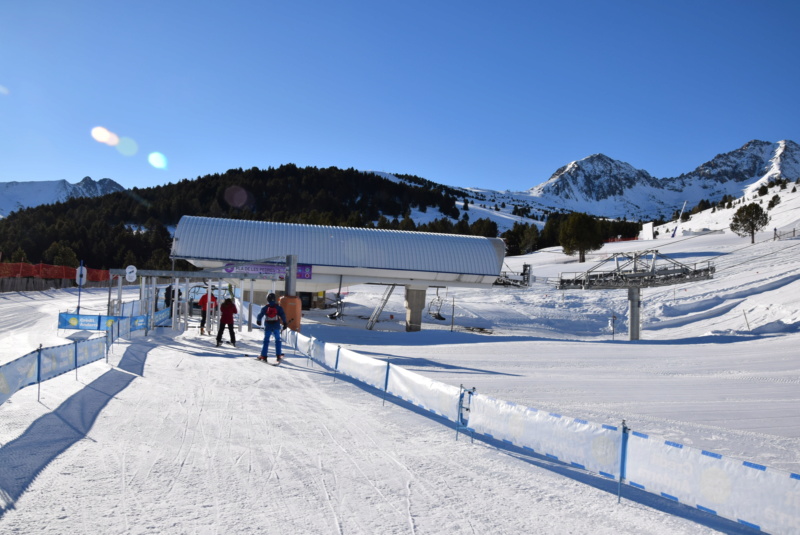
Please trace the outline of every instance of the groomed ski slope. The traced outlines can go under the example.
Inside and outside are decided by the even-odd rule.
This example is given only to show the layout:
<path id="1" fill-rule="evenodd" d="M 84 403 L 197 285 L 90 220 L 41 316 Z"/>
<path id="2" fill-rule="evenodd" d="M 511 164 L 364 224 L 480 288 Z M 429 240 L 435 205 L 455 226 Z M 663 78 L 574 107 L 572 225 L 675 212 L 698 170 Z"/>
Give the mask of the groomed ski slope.
<path id="1" fill-rule="evenodd" d="M 492 442 L 457 435 L 448 423 L 390 398 L 383 405 L 380 393 L 333 375 L 288 350 L 286 363 L 274 368 L 242 356 L 259 350 L 261 333 L 241 333 L 240 348 L 220 347 L 194 329 L 180 336 L 167 330 L 115 346 L 109 364 L 98 362 L 42 384 L 39 403 L 36 385 L 20 391 L 0 407 L 0 479 L 4 509 L 0 526 L 3 533 L 631 533 L 641 534 L 750 533 L 749 529 L 623 486 L 623 503 L 617 505 L 616 484 Z M 626 291 L 558 292 L 546 281 L 560 272 L 587 269 L 553 249 L 509 260 L 510 265 L 532 263 L 537 280 L 530 289 L 443 290 L 445 323 L 428 318 L 421 333 L 404 333 L 402 293 L 392 297 L 374 331 L 363 328 L 383 289 L 363 286 L 346 289 L 345 321 L 329 320 L 322 311 L 307 312 L 302 332 L 392 362 L 447 383 L 477 388 L 479 393 L 602 423 L 619 423 L 689 445 L 795 472 L 800 468 L 800 364 L 796 349 L 800 310 L 797 241 L 750 243 L 727 234 L 681 241 L 607 245 L 620 251 L 654 245 L 683 262 L 713 259 L 719 270 L 715 279 L 685 286 L 644 290 L 642 341 L 627 342 Z M 0 295 L 0 328 L 5 342 L 0 350 L 3 362 L 62 340 L 55 329 L 57 311 L 76 308 L 77 290 Z M 106 308 L 107 289 L 82 292 L 81 311 L 100 313 Z M 609 321 L 616 314 L 614 341 Z"/>

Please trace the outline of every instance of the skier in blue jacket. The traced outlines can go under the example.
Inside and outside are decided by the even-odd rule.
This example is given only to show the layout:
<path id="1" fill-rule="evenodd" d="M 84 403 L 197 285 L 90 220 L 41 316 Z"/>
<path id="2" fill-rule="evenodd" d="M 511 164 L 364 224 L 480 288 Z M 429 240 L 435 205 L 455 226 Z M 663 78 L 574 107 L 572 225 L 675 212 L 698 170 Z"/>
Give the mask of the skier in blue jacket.
<path id="1" fill-rule="evenodd" d="M 274 293 L 270 293 L 267 297 L 268 304 L 263 307 L 257 317 L 257 325 L 261 327 L 262 317 L 265 321 L 265 336 L 259 360 L 266 360 L 270 341 L 270 336 L 274 336 L 275 340 L 276 352 L 277 359 L 280 364 L 283 357 L 280 333 L 281 324 L 285 330 L 287 322 L 284 310 L 276 301 L 276 297 Z"/>

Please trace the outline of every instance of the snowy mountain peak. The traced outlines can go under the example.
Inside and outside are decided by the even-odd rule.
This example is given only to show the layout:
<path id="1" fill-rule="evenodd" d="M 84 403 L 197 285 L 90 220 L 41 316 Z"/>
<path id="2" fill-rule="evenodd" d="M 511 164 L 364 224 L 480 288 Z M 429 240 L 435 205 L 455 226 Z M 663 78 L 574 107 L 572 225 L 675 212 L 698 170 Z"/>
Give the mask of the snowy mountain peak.
<path id="1" fill-rule="evenodd" d="M 530 190 L 531 195 L 542 196 L 556 196 L 575 201 L 600 200 L 624 194 L 627 189 L 639 184 L 653 185 L 654 179 L 645 171 L 637 169 L 625 162 L 615 160 L 603 154 L 593 154 L 581 160 L 575 161 L 557 170 L 545 183 Z"/>
<path id="2" fill-rule="evenodd" d="M 782 145 L 778 143 L 771 143 L 757 140 L 753 140 L 736 150 L 723 154 L 718 155 L 710 161 L 703 164 L 687 175 L 681 175 L 678 179 L 687 176 L 719 182 L 732 181 L 742 183 L 760 177 L 769 172 L 771 166 L 770 162 Z"/>
<path id="3" fill-rule="evenodd" d="M 557 210 L 585 211 L 594 215 L 616 218 L 629 217 L 640 219 L 669 215 L 686 200 L 691 207 L 703 199 L 715 201 L 726 195 L 740 196 L 751 189 L 776 178 L 795 180 L 800 176 L 800 145 L 790 140 L 771 142 L 752 140 L 736 150 L 719 155 L 688 173 L 672 178 L 656 179 L 645 170 L 637 169 L 625 162 L 615 160 L 603 154 L 595 154 L 561 167 L 544 183 L 525 192 L 538 204 Z"/>
<path id="4" fill-rule="evenodd" d="M 704 189 L 705 198 L 711 200 L 727 195 L 738 197 L 759 187 L 769 181 L 782 178 L 793 181 L 800 177 L 800 145 L 790 140 L 785 140 L 775 143 L 757 140 L 752 140 L 736 150 L 719 155 L 690 172 L 671 179 L 665 179 L 666 186 L 674 191 L 700 187 Z"/>
<path id="5" fill-rule="evenodd" d="M 111 179 L 106 178 L 96 181 L 87 176 L 75 184 L 71 184 L 65 180 L 20 182 L 16 181 L 6 182 L 0 182 L 0 217 L 5 217 L 13 211 L 35 206 L 65 201 L 72 198 L 85 197 L 98 197 L 126 189 Z"/>

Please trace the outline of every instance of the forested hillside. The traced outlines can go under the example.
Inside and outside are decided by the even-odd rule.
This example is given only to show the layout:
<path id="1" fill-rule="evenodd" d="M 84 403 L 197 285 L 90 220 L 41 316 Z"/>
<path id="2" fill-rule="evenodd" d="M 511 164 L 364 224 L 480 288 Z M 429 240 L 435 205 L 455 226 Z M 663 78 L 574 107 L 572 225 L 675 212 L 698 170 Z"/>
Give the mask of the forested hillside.
<path id="1" fill-rule="evenodd" d="M 471 224 L 459 219 L 460 211 L 456 206 L 458 191 L 417 177 L 401 176 L 405 183 L 350 169 L 299 167 L 290 164 L 270 169 L 233 169 L 226 172 L 147 189 L 134 189 L 93 199 L 78 199 L 21 210 L 0 221 L 0 248 L 4 261 L 44 262 L 71 265 L 81 258 L 89 266 L 99 268 L 121 267 L 132 264 L 147 269 L 165 269 L 171 267 L 169 256 L 171 241 L 169 227 L 176 225 L 183 215 L 190 215 L 328 225 L 389 228 L 497 236 L 497 226 L 488 220 L 477 220 Z M 442 219 L 418 226 L 408 217 L 413 209 L 425 212 L 430 208 L 443 214 Z"/>
<path id="2" fill-rule="evenodd" d="M 82 198 L 19 210 L 0 220 L 0 250 L 4 262 L 26 262 L 76 266 L 81 259 L 90 267 L 104 269 L 135 265 L 142 269 L 170 269 L 171 227 L 175 226 L 183 215 L 187 215 L 339 226 L 366 227 L 498 237 L 498 225 L 487 217 L 471 220 L 466 192 L 445 186 L 415 176 L 393 175 L 397 180 L 351 169 L 300 167 L 289 164 L 277 168 L 244 170 L 238 169 L 147 189 L 136 188 L 96 198 Z M 506 240 L 508 255 L 516 255 L 558 243 L 558 228 L 566 214 L 551 213 L 541 232 L 535 222 L 517 222 L 500 236 Z M 602 236 L 637 236 L 639 223 L 603 220 L 598 222 Z M 426 213 L 430 210 L 437 215 L 420 224 L 411 217 L 412 213 Z M 179 270 L 190 267 L 178 264 Z"/>

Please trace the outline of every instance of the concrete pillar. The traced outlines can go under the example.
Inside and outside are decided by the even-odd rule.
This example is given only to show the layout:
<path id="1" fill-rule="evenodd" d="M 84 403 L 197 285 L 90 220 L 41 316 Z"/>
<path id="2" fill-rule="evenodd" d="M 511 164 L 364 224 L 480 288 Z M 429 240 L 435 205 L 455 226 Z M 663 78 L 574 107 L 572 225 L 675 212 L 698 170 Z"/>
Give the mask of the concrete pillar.
<path id="1" fill-rule="evenodd" d="M 422 316 L 426 301 L 426 293 L 427 287 L 421 288 L 416 288 L 406 285 L 405 290 L 406 328 L 406 332 L 416 332 L 421 330 Z"/>
<path id="2" fill-rule="evenodd" d="M 640 340 L 640 288 L 636 287 L 628 287 L 629 311 L 629 340 Z"/>

